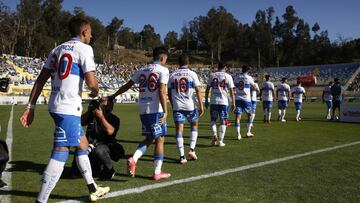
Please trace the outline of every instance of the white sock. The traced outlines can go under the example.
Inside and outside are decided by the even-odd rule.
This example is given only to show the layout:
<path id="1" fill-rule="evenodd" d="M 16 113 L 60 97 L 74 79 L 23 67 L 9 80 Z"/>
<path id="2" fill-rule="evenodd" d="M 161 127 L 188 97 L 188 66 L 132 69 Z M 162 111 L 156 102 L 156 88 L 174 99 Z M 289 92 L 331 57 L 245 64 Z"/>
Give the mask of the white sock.
<path id="1" fill-rule="evenodd" d="M 80 171 L 80 172 L 85 180 L 87 184 L 87 185 L 92 184 L 96 183 L 95 182 L 92 176 L 92 171 L 90 161 L 86 150 L 82 150 L 77 150 L 76 152 L 75 159 L 78 167 Z M 83 151 L 86 151 L 86 154 L 82 154 L 78 154 L 79 152 L 80 151 L 80 153 Z"/>
<path id="2" fill-rule="evenodd" d="M 39 193 L 37 199 L 40 202 L 47 202 L 51 192 L 60 178 L 61 174 L 62 174 L 65 163 L 65 162 L 54 160 L 56 159 L 50 159 L 50 160 L 43 174 L 43 176 L 41 182 L 41 188 Z"/>
<path id="3" fill-rule="evenodd" d="M 224 142 L 223 141 L 225 135 L 226 129 L 226 125 L 220 125 L 219 136 L 220 142 Z"/>
<path id="4" fill-rule="evenodd" d="M 241 125 L 240 127 L 240 122 L 238 123 L 236 123 L 236 127 L 237 135 L 240 135 L 240 131 Z"/>
<path id="5" fill-rule="evenodd" d="M 138 160 L 146 151 L 147 149 L 147 146 L 145 145 L 139 145 L 135 152 L 133 156 L 133 158 L 135 162 L 136 164 Z"/>
<path id="6" fill-rule="evenodd" d="M 278 109 L 278 114 L 281 119 L 282 116 L 282 109 Z"/>
<path id="7" fill-rule="evenodd" d="M 300 110 L 297 110 L 296 113 L 296 118 L 299 118 L 300 116 Z"/>
<path id="8" fill-rule="evenodd" d="M 252 125 L 253 122 L 255 117 L 255 113 L 252 113 L 250 117 L 250 121 Z"/>
<path id="9" fill-rule="evenodd" d="M 213 134 L 213 135 L 217 135 L 217 131 L 216 122 L 212 121 L 211 120 L 210 124 Z"/>
<path id="10" fill-rule="evenodd" d="M 190 137 L 190 149 L 194 149 L 193 150 L 195 149 L 198 135 L 198 131 L 196 127 L 196 129 L 194 128 L 193 127 Z"/>
<path id="11" fill-rule="evenodd" d="M 282 113 L 282 120 L 284 120 L 286 112 L 285 108 Z"/>
<path id="12" fill-rule="evenodd" d="M 247 133 L 250 133 L 251 132 L 252 124 L 253 123 L 248 123 L 247 128 Z"/>
<path id="13" fill-rule="evenodd" d="M 177 146 L 180 156 L 184 156 L 184 140 L 182 135 L 181 134 L 177 134 L 176 137 L 177 142 Z"/>
<path id="14" fill-rule="evenodd" d="M 163 161 L 163 155 L 154 155 L 154 168 L 155 166 L 154 174 L 160 174 L 161 172 L 162 165 Z"/>
<path id="15" fill-rule="evenodd" d="M 268 119 L 270 122 L 271 118 L 271 114 L 272 114 L 270 110 L 267 111 L 269 111 L 268 114 Z"/>

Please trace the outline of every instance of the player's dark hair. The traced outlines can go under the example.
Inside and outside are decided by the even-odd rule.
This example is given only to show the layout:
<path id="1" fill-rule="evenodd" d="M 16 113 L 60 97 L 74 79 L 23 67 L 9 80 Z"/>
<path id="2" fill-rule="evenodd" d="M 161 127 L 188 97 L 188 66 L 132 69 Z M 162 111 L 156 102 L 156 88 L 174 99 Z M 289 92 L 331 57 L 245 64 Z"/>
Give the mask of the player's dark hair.
<path id="1" fill-rule="evenodd" d="M 227 64 L 223 62 L 219 62 L 218 65 L 218 70 L 221 70 L 225 68 L 226 66 L 227 68 Z"/>
<path id="2" fill-rule="evenodd" d="M 281 80 L 283 83 L 286 82 L 287 78 L 283 77 Z"/>
<path id="3" fill-rule="evenodd" d="M 331 80 L 328 85 L 333 85 L 333 82 Z"/>
<path id="4" fill-rule="evenodd" d="M 179 56 L 178 61 L 179 65 L 182 66 L 189 65 L 190 61 L 189 56 L 186 54 L 181 54 L 183 55 Z"/>
<path id="5" fill-rule="evenodd" d="M 164 48 L 166 47 L 157 47 L 153 49 L 153 58 L 155 61 L 160 60 L 160 56 L 163 55 L 168 55 L 168 51 Z"/>
<path id="6" fill-rule="evenodd" d="M 270 79 L 270 75 L 265 75 L 266 82 L 267 81 Z"/>
<path id="7" fill-rule="evenodd" d="M 250 71 L 251 67 L 248 65 L 243 65 L 242 68 L 242 73 L 246 73 Z"/>
<path id="8" fill-rule="evenodd" d="M 335 78 L 334 81 L 335 83 L 339 83 L 339 78 Z"/>
<path id="9" fill-rule="evenodd" d="M 78 16 L 75 16 L 71 18 L 68 24 L 68 29 L 72 37 L 75 37 L 81 35 L 82 29 L 84 26 L 89 25 L 90 25 L 90 21 L 82 17 Z"/>

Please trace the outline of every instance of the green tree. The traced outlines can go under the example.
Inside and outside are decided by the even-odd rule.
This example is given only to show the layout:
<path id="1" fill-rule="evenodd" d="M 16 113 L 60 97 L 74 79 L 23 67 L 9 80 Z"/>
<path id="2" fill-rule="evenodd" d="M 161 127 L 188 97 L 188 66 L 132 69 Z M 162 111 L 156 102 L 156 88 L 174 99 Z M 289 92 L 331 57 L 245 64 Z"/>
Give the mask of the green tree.
<path id="1" fill-rule="evenodd" d="M 199 37 L 201 37 L 204 45 L 208 45 L 211 56 L 211 61 L 214 62 L 214 55 L 216 51 L 217 59 L 219 62 L 221 59 L 221 55 L 223 48 L 224 43 L 225 45 L 226 38 L 229 32 L 232 28 L 237 26 L 237 21 L 232 14 L 228 12 L 223 6 L 216 8 L 211 8 L 208 12 L 206 17 L 202 17 L 198 18 L 200 27 L 199 33 Z"/>
<path id="2" fill-rule="evenodd" d="M 107 38 L 108 40 L 107 47 L 110 48 L 110 44 L 111 44 L 111 48 L 114 49 L 115 45 L 118 45 L 118 42 L 119 32 L 122 27 L 124 20 L 116 17 L 114 17 L 111 22 L 106 28 L 107 34 L 108 35 Z"/>
<path id="3" fill-rule="evenodd" d="M 178 38 L 178 33 L 174 31 L 171 31 L 167 33 L 165 38 L 164 39 L 164 45 L 168 48 L 173 48 L 177 46 L 179 41 Z"/>
<path id="4" fill-rule="evenodd" d="M 141 40 L 141 48 L 148 50 L 156 47 L 161 45 L 161 41 L 160 36 L 159 34 L 155 33 L 155 31 L 154 27 L 149 24 L 145 25 L 142 31 L 140 32 Z"/>
<path id="5" fill-rule="evenodd" d="M 138 38 L 136 33 L 133 32 L 130 28 L 126 27 L 121 30 L 120 29 L 119 36 L 119 44 L 125 46 L 127 48 L 135 49 L 138 48 L 138 42 L 137 38 Z"/>
<path id="6" fill-rule="evenodd" d="M 21 0 L 18 6 L 17 7 L 18 14 L 20 18 L 21 23 L 20 30 L 21 35 L 20 36 L 19 43 L 23 46 L 17 46 L 18 50 L 17 51 L 26 56 L 34 55 L 34 48 L 33 44 L 36 32 L 37 27 L 38 28 L 42 14 L 41 9 L 41 3 L 40 5 L 41 0 Z"/>

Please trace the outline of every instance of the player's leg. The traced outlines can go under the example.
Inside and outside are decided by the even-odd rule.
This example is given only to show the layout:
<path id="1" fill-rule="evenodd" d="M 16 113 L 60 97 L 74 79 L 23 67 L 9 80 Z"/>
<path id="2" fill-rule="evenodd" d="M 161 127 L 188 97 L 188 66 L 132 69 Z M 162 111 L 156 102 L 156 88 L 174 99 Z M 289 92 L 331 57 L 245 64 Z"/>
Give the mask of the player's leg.
<path id="1" fill-rule="evenodd" d="M 331 113 L 332 105 L 332 101 L 330 100 L 331 101 L 326 101 L 327 110 L 326 117 L 327 120 L 331 119 Z"/>
<path id="2" fill-rule="evenodd" d="M 257 105 L 256 107 L 257 104 L 256 101 L 252 101 L 252 107 L 251 118 L 250 116 L 251 121 L 250 124 L 251 122 L 251 127 L 253 127 L 253 123 L 255 118 L 256 110 Z"/>
<path id="3" fill-rule="evenodd" d="M 76 146 L 75 159 L 80 172 L 85 180 L 86 183 L 89 190 L 90 196 L 89 195 L 90 201 L 95 201 L 99 199 L 101 197 L 105 195 L 110 191 L 110 187 L 103 187 L 97 186 L 93 178 L 91 164 L 88 155 L 88 150 L 87 152 L 88 146 L 88 142 L 87 138 L 84 135 L 80 137 L 80 144 L 77 148 Z"/>
<path id="4" fill-rule="evenodd" d="M 176 142 L 180 158 L 180 163 L 183 164 L 187 163 L 187 161 L 185 157 L 184 147 L 184 143 L 183 132 L 184 124 L 182 123 L 175 123 L 176 131 Z"/>
<path id="5" fill-rule="evenodd" d="M 335 100 L 334 107 L 335 107 L 334 110 L 334 119 L 337 120 L 339 119 L 340 113 L 340 102 L 341 104 L 340 100 Z M 337 109 L 337 114 L 336 112 Z"/>
<path id="6" fill-rule="evenodd" d="M 283 110 L 282 105 L 282 101 L 278 101 L 278 119 L 276 120 L 280 121 L 281 119 Z"/>
<path id="7" fill-rule="evenodd" d="M 333 103 L 330 99 L 329 103 L 327 117 L 329 119 L 331 119 L 331 111 L 333 104 Z"/>
<path id="8" fill-rule="evenodd" d="M 196 110 L 195 108 L 193 112 L 189 112 L 188 116 L 187 114 L 188 122 L 190 123 L 191 127 L 191 133 L 189 137 L 190 139 L 190 150 L 188 154 L 188 156 L 194 160 L 195 160 L 198 158 L 195 152 L 195 150 L 198 134 L 198 122 L 199 116 L 197 108 Z"/>
<path id="9" fill-rule="evenodd" d="M 285 118 L 286 112 L 286 110 L 288 106 L 288 102 L 287 101 L 283 101 L 283 107 L 281 116 L 281 120 L 282 122 L 286 122 Z"/>
<path id="10" fill-rule="evenodd" d="M 301 120 L 300 116 L 301 110 L 301 103 L 299 102 L 295 102 L 296 117 L 296 121 L 300 121 Z"/>
<path id="11" fill-rule="evenodd" d="M 247 132 L 247 137 L 251 137 L 254 136 L 251 132 L 252 126 L 252 122 L 251 117 L 252 117 L 251 113 L 252 115 L 252 106 L 251 102 L 247 102 L 246 104 L 245 111 L 248 117 Z"/>
<path id="12" fill-rule="evenodd" d="M 176 129 L 176 143 L 180 158 L 179 161 L 182 164 L 188 163 L 185 157 L 184 147 L 183 128 L 184 128 L 185 116 L 184 111 L 174 111 L 173 113 L 173 117 Z"/>
<path id="13" fill-rule="evenodd" d="M 145 153 L 154 140 L 154 138 L 152 134 L 152 123 L 157 119 L 155 114 L 143 114 L 145 115 L 140 115 L 140 118 L 142 126 L 142 135 L 146 137 L 145 138 L 138 146 L 133 155 L 134 156 L 129 157 L 127 161 L 128 175 L 132 177 L 135 177 L 136 168 L 136 164 L 138 161 Z"/>
<path id="14" fill-rule="evenodd" d="M 161 118 L 163 114 L 161 113 L 157 113 L 156 116 L 155 124 L 152 125 L 154 129 L 152 130 L 152 134 L 153 138 L 155 138 L 154 159 L 154 175 L 152 176 L 153 180 L 158 180 L 168 178 L 172 175 L 170 173 L 162 172 L 162 170 L 161 170 L 164 157 L 164 144 L 166 133 L 167 135 L 166 122 L 161 125 L 157 124 L 159 119 Z M 153 126 L 155 125 L 156 127 Z"/>
<path id="15" fill-rule="evenodd" d="M 198 134 L 198 121 L 195 121 L 191 123 L 191 127 L 190 144 L 190 152 L 189 150 L 188 156 L 194 160 L 198 160 L 196 159 L 198 158 L 195 151 L 196 145 Z"/>
<path id="16" fill-rule="evenodd" d="M 236 127 L 237 137 L 239 141 L 242 137 L 240 132 L 241 128 L 240 122 L 242 113 L 243 111 L 243 102 L 241 100 L 237 100 L 236 103 L 236 107 L 234 111 L 236 123 L 236 125 L 235 123 Z"/>
<path id="17" fill-rule="evenodd" d="M 266 123 L 267 123 L 267 119 L 268 115 L 267 117 L 268 113 L 267 105 L 266 101 L 263 101 L 263 122 Z"/>
<path id="18" fill-rule="evenodd" d="M 219 139 L 219 146 L 221 147 L 225 146 L 224 141 L 223 142 L 225 135 L 227 126 L 226 122 L 228 118 L 228 107 L 224 105 L 219 105 L 220 122 Z"/>
<path id="19" fill-rule="evenodd" d="M 218 116 L 218 114 L 217 105 L 212 105 L 214 104 L 210 105 L 210 117 L 211 115 L 210 121 L 210 125 L 212 133 L 212 145 L 216 145 L 217 143 L 218 138 L 217 133 L 217 128 L 216 123 Z"/>
<path id="20" fill-rule="evenodd" d="M 267 119 L 268 123 L 271 123 L 271 119 L 272 111 L 273 102 L 271 101 L 266 102 L 268 103 L 268 112 L 267 117 L 268 115 Z"/>
<path id="21" fill-rule="evenodd" d="M 68 157 L 69 151 L 68 147 L 54 147 L 52 151 L 51 158 L 43 174 L 43 176 L 41 180 L 41 186 L 40 191 L 37 198 L 37 202 L 47 202 L 50 195 L 55 186 L 58 181 L 59 180 L 64 168 L 64 166 Z"/>
<path id="22" fill-rule="evenodd" d="M 57 114 L 51 114 L 56 126 L 54 134 L 54 148 L 53 148 L 50 160 L 43 174 L 40 191 L 37 198 L 37 202 L 47 202 L 51 192 L 54 188 L 60 177 L 63 171 L 65 163 L 68 157 L 69 151 L 69 146 L 74 145 L 79 145 L 78 134 L 74 133 L 73 128 L 79 129 L 80 123 L 80 118 L 76 119 L 75 117 Z"/>
<path id="23" fill-rule="evenodd" d="M 164 157 L 164 149 L 163 147 L 165 138 L 162 136 L 159 137 L 155 139 L 154 159 L 154 165 L 155 169 L 154 171 L 154 175 L 152 176 L 153 180 L 157 180 L 169 178 L 172 175 L 169 173 L 164 172 L 161 170 L 162 166 Z"/>

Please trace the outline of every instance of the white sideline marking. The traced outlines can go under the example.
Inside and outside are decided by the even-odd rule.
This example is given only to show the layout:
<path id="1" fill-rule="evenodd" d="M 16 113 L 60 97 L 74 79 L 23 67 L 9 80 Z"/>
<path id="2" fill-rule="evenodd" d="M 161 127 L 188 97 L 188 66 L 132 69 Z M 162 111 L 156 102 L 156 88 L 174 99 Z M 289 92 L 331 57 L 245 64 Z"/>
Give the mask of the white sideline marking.
<path id="1" fill-rule="evenodd" d="M 10 191 L 12 190 L 11 177 L 12 176 L 11 172 L 7 171 L 11 168 L 11 164 L 8 163 L 12 161 L 12 151 L 13 133 L 13 115 L 14 105 L 12 105 L 12 109 L 11 110 L 9 119 L 8 123 L 7 132 L 6 143 L 8 147 L 9 153 L 9 162 L 8 162 L 5 170 L 4 170 L 2 178 L 5 183 L 7 183 L 8 187 L 4 188 L 3 188 L 0 190 L 6 191 Z M 5 202 L 7 203 L 11 202 L 11 195 L 9 194 L 4 194 L 0 196 L 0 202 Z"/>
<path id="2" fill-rule="evenodd" d="M 157 183 L 134 188 L 111 192 L 101 199 L 104 199 L 127 195 L 129 194 L 140 193 L 147 191 L 179 184 L 187 183 L 199 180 L 225 175 L 231 173 L 233 173 L 268 165 L 282 162 L 294 159 L 325 152 L 360 144 L 360 141 L 350 143 L 326 148 L 299 154 L 294 155 L 262 162 L 247 165 L 235 168 L 220 171 L 212 173 L 181 179 L 160 183 Z M 68 203 L 83 202 L 79 199 L 75 200 L 69 200 L 58 202 L 59 203 Z"/>

